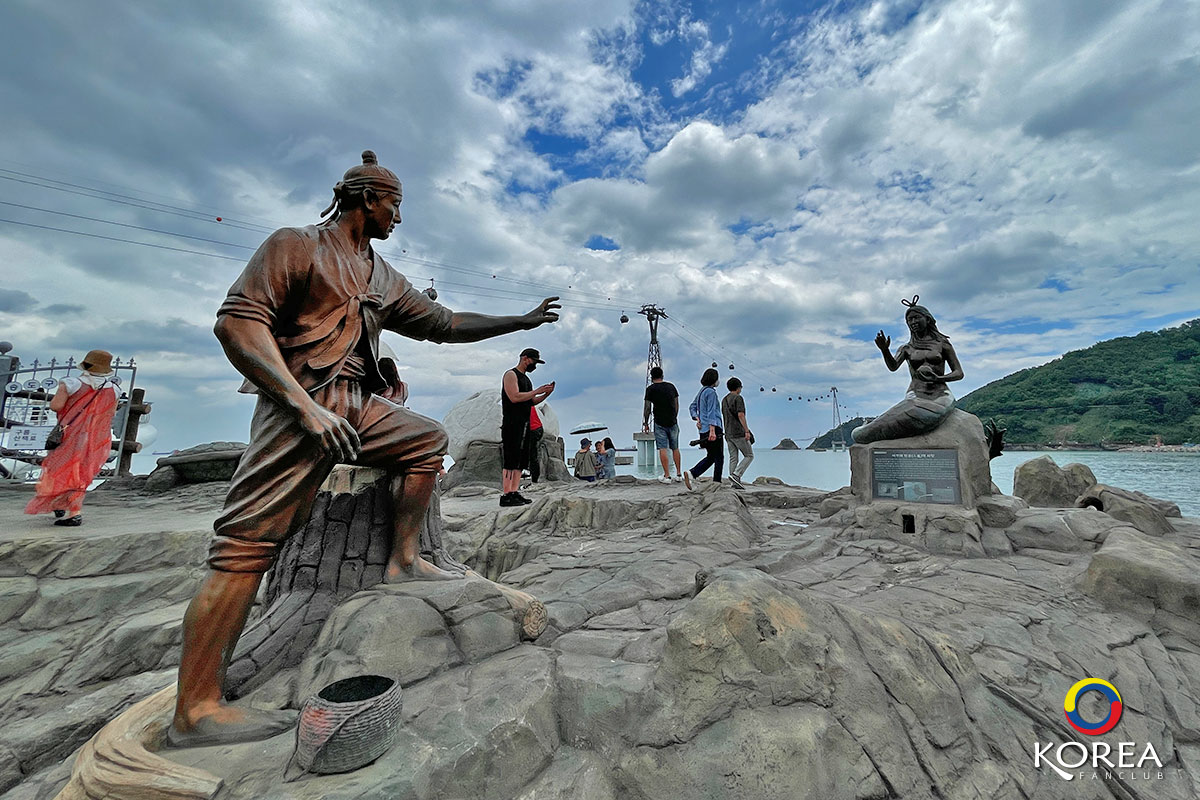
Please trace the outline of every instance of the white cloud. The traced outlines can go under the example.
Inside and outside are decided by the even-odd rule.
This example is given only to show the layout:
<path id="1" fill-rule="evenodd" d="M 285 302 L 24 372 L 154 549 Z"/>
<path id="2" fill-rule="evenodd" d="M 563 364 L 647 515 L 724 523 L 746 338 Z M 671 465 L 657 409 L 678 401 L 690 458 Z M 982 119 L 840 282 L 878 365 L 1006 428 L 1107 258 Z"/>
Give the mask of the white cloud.
<path id="1" fill-rule="evenodd" d="M 494 382 L 526 341 L 556 354 L 546 371 L 561 380 L 557 401 L 569 414 L 594 415 L 597 399 L 619 396 L 637 417 L 646 322 L 615 323 L 627 301 L 662 303 L 703 340 L 664 324 L 664 350 L 683 387 L 718 353 L 756 383 L 840 388 L 860 406 L 886 406 L 902 389 L 886 379 L 867 331 L 900 328 L 899 298 L 919 291 L 954 337 L 968 373 L 963 390 L 1073 347 L 1200 310 L 1197 157 L 1200 7 L 1182 0 L 1144 0 L 1128 3 L 948 0 L 923 6 L 907 1 L 816 12 L 747 85 L 759 90 L 728 115 L 699 101 L 716 65 L 732 63 L 741 39 L 680 3 L 648 9 L 624 1 L 487 5 L 427 1 L 396 6 L 370 3 L 164 8 L 152 14 L 26 7 L 0 35 L 12 79 L 1 87 L 9 109 L 0 165 L 125 192 L 250 223 L 242 228 L 162 214 L 0 180 L 3 198 L 255 247 L 271 226 L 312 223 L 338 177 L 369 146 L 405 181 L 404 225 L 380 249 L 600 295 L 572 294 L 559 327 L 460 348 L 397 341 L 396 350 L 412 369 L 415 405 L 437 415 L 462 396 Z M 0 226 L 0 287 L 28 292 L 40 306 L 84 304 L 83 315 L 5 314 L 5 335 L 26 352 L 49 351 L 69 327 L 101 336 L 105 320 L 159 330 L 173 317 L 204 330 L 240 263 Z M 414 279 L 436 274 L 447 304 L 514 314 L 535 304 L 494 289 L 540 292 L 529 285 L 397 261 Z M 222 430 L 246 402 L 208 391 L 233 380 L 217 345 L 200 337 L 194 357 L 207 375 L 205 417 L 188 430 Z M 691 104 L 674 105 L 634 77 L 642 49 L 673 40 L 686 43 L 689 61 L 657 79 Z M 817 433 L 824 416 L 759 399 L 763 439 Z M 186 381 L 159 355 L 148 355 L 146 374 L 172 402 L 187 395 Z M 247 251 L 129 231 L 127 237 L 243 256 Z M 537 152 L 529 131 L 578 142 L 575 153 Z M 1045 325 L 1042 334 L 999 334 L 988 330 L 1018 320 Z M 582 246 L 594 234 L 613 238 L 622 249 L 598 254 Z M 18 70 L 32 52 L 56 54 L 33 74 Z M 50 224 L 109 234 L 111 227 L 59 220 Z M 1072 289 L 1038 288 L 1051 277 Z"/>
<path id="2" fill-rule="evenodd" d="M 685 40 L 699 42 L 693 51 L 684 76 L 671 81 L 671 89 L 675 97 L 680 97 L 692 91 L 709 77 L 715 65 L 725 57 L 729 48 L 729 42 L 717 44 L 711 40 L 709 26 L 702 21 L 685 19 L 680 22 L 680 37 Z"/>

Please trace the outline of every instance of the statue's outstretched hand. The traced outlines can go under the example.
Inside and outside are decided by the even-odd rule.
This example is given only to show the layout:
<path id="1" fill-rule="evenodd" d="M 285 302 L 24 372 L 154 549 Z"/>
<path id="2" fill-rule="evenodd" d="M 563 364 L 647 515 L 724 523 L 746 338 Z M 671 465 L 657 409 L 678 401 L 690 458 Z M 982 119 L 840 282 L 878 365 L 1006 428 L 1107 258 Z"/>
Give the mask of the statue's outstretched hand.
<path id="1" fill-rule="evenodd" d="M 314 403 L 311 407 L 300 412 L 298 420 L 305 433 L 317 439 L 321 448 L 341 462 L 351 462 L 357 458 L 360 447 L 359 437 L 353 426 L 344 418 Z"/>
<path id="2" fill-rule="evenodd" d="M 887 350 L 890 346 L 891 341 L 890 337 L 885 335 L 884 331 L 880 330 L 874 340 L 876 345 L 882 350 Z"/>
<path id="3" fill-rule="evenodd" d="M 535 328 L 543 324 L 556 322 L 560 317 L 556 310 L 561 309 L 561 305 L 557 303 L 560 297 L 554 297 L 549 297 L 542 301 L 539 306 L 525 315 L 526 320 L 529 328 Z"/>

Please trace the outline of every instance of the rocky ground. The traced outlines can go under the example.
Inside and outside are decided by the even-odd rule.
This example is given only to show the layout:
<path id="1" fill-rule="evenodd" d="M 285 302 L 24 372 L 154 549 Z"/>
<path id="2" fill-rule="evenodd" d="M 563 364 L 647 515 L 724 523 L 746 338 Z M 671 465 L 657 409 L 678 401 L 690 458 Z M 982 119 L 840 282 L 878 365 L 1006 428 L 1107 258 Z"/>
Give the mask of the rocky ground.
<path id="1" fill-rule="evenodd" d="M 468 580 L 455 589 L 379 588 L 354 596 L 331 617 L 309 657 L 250 697 L 262 705 L 294 705 L 321 683 L 358 671 L 391 669 L 404 686 L 404 727 L 398 745 L 370 766 L 351 774 L 281 781 L 294 739 L 288 734 L 260 744 L 174 752 L 172 758 L 215 772 L 227 781 L 219 798 L 494 798 L 598 800 L 681 798 L 1195 798 L 1200 790 L 1200 522 L 1173 517 L 1169 534 L 1154 537 L 1098 510 L 1031 508 L 1011 497 L 990 505 L 977 521 L 945 514 L 905 534 L 897 511 L 848 508 L 848 497 L 783 486 L 754 486 L 744 493 L 704 484 L 702 491 L 620 479 L 599 485 L 565 484 L 535 488 L 530 507 L 498 509 L 495 489 L 460 485 L 443 497 L 446 545 L 481 575 L 522 589 L 546 602 L 551 624 L 537 642 L 523 643 L 488 623 L 492 599 Z M 98 492 L 89 501 L 85 528 L 61 529 L 18 515 L 23 498 L 0 496 L 0 709 L 0 800 L 51 798 L 68 778 L 71 752 L 121 708 L 172 681 L 183 603 L 192 591 L 221 486 L 184 487 L 150 499 L 131 491 Z M 1152 743 L 1165 768 L 1078 774 L 1069 782 L 1033 762 L 1034 743 L 1074 739 L 1062 716 L 1065 692 L 1087 676 L 1117 685 L 1126 706 L 1122 722 L 1102 741 Z"/>

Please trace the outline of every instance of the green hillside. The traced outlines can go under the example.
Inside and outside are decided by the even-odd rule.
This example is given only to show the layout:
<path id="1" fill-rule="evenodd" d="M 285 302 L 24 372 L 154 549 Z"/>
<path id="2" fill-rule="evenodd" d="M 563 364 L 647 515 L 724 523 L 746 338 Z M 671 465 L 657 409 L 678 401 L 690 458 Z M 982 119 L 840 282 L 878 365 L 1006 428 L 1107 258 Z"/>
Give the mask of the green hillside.
<path id="1" fill-rule="evenodd" d="M 832 449 L 835 445 L 852 444 L 851 431 L 867 422 L 872 418 L 864 417 L 857 417 L 845 422 L 839 427 L 826 432 L 812 441 L 806 449 L 812 450 L 823 449 Z"/>
<path id="2" fill-rule="evenodd" d="M 1104 341 L 1083 350 L 1073 351 L 1047 364 L 1018 372 L 978 389 L 959 400 L 959 407 L 985 420 L 992 417 L 1009 430 L 1005 441 L 1015 444 L 1146 444 L 1160 436 L 1166 445 L 1200 441 L 1200 318 L 1173 328 Z"/>

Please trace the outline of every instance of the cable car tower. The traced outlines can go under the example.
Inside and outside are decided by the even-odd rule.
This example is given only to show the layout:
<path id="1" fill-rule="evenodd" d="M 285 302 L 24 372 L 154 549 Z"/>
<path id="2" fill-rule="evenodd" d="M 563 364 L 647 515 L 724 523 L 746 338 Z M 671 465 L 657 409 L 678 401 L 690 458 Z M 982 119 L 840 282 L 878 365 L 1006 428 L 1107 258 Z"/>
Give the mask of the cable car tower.
<path id="1" fill-rule="evenodd" d="M 657 335 L 659 319 L 668 317 L 664 309 L 652 304 L 646 304 L 637 313 L 646 317 L 648 321 L 650 330 L 650 338 L 647 365 L 646 381 L 647 385 L 651 383 L 650 372 L 654 366 L 662 368 L 662 359 L 660 347 Z"/>
<path id="2" fill-rule="evenodd" d="M 833 400 L 835 409 L 835 428 L 838 432 L 842 450 L 846 448 L 845 434 L 842 428 L 842 421 L 840 413 L 840 407 L 837 395 L 838 390 L 836 386 L 830 388 Z"/>

